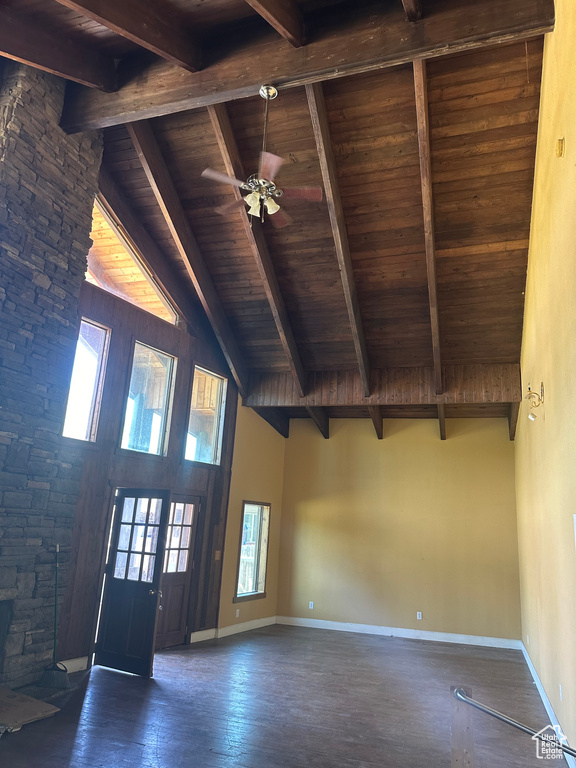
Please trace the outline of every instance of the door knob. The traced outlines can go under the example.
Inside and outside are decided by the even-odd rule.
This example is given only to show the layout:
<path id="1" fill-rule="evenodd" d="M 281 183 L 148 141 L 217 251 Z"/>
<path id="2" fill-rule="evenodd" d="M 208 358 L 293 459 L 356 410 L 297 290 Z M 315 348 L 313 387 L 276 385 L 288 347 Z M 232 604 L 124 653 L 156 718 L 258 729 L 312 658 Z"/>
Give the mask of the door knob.
<path id="1" fill-rule="evenodd" d="M 149 594 L 152 596 L 156 595 L 156 590 L 151 590 L 153 589 L 149 590 Z"/>

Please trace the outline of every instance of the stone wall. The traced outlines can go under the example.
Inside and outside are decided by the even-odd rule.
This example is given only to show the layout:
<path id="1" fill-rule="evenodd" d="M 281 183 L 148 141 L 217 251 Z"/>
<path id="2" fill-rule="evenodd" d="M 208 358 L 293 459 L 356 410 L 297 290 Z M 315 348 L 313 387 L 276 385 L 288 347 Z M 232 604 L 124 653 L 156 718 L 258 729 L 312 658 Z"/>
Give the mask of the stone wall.
<path id="1" fill-rule="evenodd" d="M 81 470 L 79 458 L 60 436 L 77 336 L 77 305 L 89 250 L 92 208 L 101 158 L 101 137 L 94 133 L 68 136 L 58 127 L 66 83 L 55 77 L 8 61 L 0 73 L 0 602 L 9 602 L 7 639 L 0 651 L 0 684 L 16 687 L 35 680 L 51 659 L 54 600 L 54 553 L 57 542 L 63 547 L 60 591 L 63 595 Z"/>

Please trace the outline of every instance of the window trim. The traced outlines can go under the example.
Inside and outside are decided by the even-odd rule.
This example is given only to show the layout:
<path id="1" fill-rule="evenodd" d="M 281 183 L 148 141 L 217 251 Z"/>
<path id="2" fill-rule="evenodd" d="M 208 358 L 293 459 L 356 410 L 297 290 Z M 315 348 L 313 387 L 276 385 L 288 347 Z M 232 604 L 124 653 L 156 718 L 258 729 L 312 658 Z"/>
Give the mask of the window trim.
<path id="1" fill-rule="evenodd" d="M 71 383 L 72 375 L 71 373 L 66 404 L 61 430 L 61 436 L 67 440 L 73 440 L 83 445 L 93 445 L 97 442 L 100 419 L 109 354 L 112 332 L 112 328 L 104 324 L 89 318 L 85 316 L 81 316 L 78 326 L 77 340 L 76 346 L 80 338 L 81 324 L 85 323 L 105 331 L 105 338 L 97 378 L 96 386 L 93 391 L 92 403 L 90 409 L 90 427 L 89 436 L 87 439 L 64 435 L 64 431 L 71 389 Z M 73 367 L 76 360 L 76 350 L 75 348 Z"/>
<path id="2" fill-rule="evenodd" d="M 269 502 L 265 502 L 249 500 L 242 500 L 242 511 L 240 523 L 240 530 L 238 548 L 238 558 L 235 583 L 235 591 L 233 599 L 233 603 L 245 602 L 251 600 L 267 598 L 266 589 L 268 574 L 268 558 L 270 543 L 270 519 L 272 515 L 272 504 Z M 238 595 L 238 584 L 240 572 L 243 524 L 246 504 L 261 507 L 267 507 L 269 511 L 268 541 L 267 541 L 265 562 L 266 566 L 264 577 L 264 587 L 262 592 L 255 592 Z M 260 526 L 260 537 L 262 530 Z"/>

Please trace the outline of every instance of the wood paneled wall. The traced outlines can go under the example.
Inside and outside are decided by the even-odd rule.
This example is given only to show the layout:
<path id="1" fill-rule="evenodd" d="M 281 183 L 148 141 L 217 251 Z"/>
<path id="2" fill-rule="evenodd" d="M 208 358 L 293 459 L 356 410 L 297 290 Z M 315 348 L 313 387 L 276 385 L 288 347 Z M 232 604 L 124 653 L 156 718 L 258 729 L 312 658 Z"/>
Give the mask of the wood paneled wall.
<path id="1" fill-rule="evenodd" d="M 111 336 L 97 437 L 94 443 L 72 440 L 83 460 L 83 473 L 72 543 L 70 578 L 61 616 L 59 635 L 59 658 L 70 658 L 87 655 L 92 652 L 115 487 L 143 487 L 168 489 L 175 494 L 201 496 L 202 503 L 194 554 L 194 567 L 188 630 L 193 631 L 216 626 L 226 511 L 237 400 L 237 392 L 215 341 L 192 337 L 186 332 L 87 283 L 83 287 L 79 310 L 80 316 L 110 328 Z M 135 340 L 140 341 L 177 357 L 173 403 L 166 456 L 153 456 L 119 448 Z M 221 466 L 213 466 L 184 460 L 184 448 L 190 401 L 194 364 L 226 376 L 229 382 L 224 429 L 224 441 Z"/>

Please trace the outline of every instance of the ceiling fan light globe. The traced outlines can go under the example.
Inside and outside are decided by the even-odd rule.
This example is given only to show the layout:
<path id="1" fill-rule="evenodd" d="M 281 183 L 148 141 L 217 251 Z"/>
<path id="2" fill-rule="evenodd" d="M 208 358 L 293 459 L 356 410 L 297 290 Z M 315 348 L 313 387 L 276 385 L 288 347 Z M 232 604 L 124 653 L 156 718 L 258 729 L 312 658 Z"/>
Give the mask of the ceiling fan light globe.
<path id="1" fill-rule="evenodd" d="M 272 215 L 273 214 L 280 210 L 280 207 L 273 198 L 269 198 L 264 201 L 264 205 L 268 214 Z"/>

